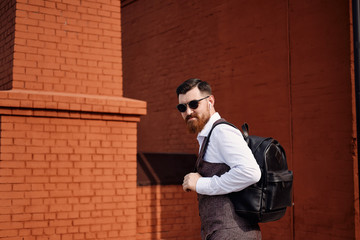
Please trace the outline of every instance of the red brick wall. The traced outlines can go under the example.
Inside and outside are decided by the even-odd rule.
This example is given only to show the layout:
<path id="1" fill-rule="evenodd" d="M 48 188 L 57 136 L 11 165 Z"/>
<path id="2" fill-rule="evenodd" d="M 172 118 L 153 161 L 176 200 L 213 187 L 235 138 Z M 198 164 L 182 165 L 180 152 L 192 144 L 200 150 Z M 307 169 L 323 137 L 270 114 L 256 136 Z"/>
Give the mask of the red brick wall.
<path id="1" fill-rule="evenodd" d="M 357 168 L 354 172 L 354 161 L 358 161 L 358 156 L 355 151 L 354 146 L 355 142 L 353 124 L 356 118 L 352 113 L 355 103 L 352 87 L 350 61 L 350 10 L 347 2 L 328 2 L 324 5 L 319 1 L 305 1 L 301 3 L 294 1 L 291 5 L 292 14 L 290 16 L 291 50 L 292 97 L 293 109 L 292 115 L 293 123 L 293 165 L 299 180 L 295 182 L 295 228 L 298 239 L 353 239 L 360 236 L 355 235 L 355 225 L 360 226 L 355 214 L 358 210 L 357 196 L 359 189 L 354 189 L 354 183 L 357 179 Z"/>
<path id="2" fill-rule="evenodd" d="M 150 114 L 143 118 L 139 126 L 140 134 L 139 149 L 145 152 L 195 152 L 197 148 L 195 137 L 186 133 L 183 121 L 175 108 L 177 103 L 175 89 L 182 81 L 190 77 L 199 77 L 212 83 L 216 101 L 215 106 L 222 116 L 239 125 L 248 120 L 252 129 L 258 129 L 265 135 L 274 134 L 289 148 L 289 132 L 275 130 L 279 128 L 288 130 L 290 126 L 289 112 L 288 51 L 287 1 L 283 0 L 275 3 L 268 1 L 257 1 L 250 3 L 246 1 L 207 1 L 205 5 L 202 1 L 182 2 L 170 1 L 164 3 L 157 1 L 151 3 L 141 2 L 129 4 L 122 9 L 125 96 L 147 100 Z M 268 127 L 263 127 L 263 118 L 267 118 Z M 143 9 L 153 9 L 149 13 Z M 250 90 L 256 87 L 256 91 Z"/>
<path id="3" fill-rule="evenodd" d="M 190 240 L 200 239 L 200 222 L 198 210 L 192 206 L 197 205 L 196 195 L 193 193 L 185 193 L 180 186 L 143 186 L 137 188 L 137 240 L 154 239 Z"/>
<path id="4" fill-rule="evenodd" d="M 245 121 L 249 122 L 251 133 L 266 136 L 272 136 L 279 140 L 286 149 L 289 166 L 294 172 L 294 198 L 295 206 L 287 211 L 287 215 L 280 222 L 261 224 L 264 239 L 354 239 L 358 206 L 355 201 L 359 189 L 354 189 L 354 183 L 357 179 L 357 169 L 352 168 L 358 156 L 353 147 L 354 135 L 353 123 L 355 118 L 353 112 L 354 104 L 350 63 L 350 26 L 348 1 L 240 1 L 234 0 L 212 1 L 150 1 L 134 1 L 122 8 L 122 15 L 124 70 L 124 95 L 148 101 L 148 115 L 143 117 L 139 127 L 139 150 L 146 152 L 197 152 L 197 143 L 195 137 L 186 133 L 183 121 L 175 108 L 177 101 L 175 89 L 181 82 L 190 77 L 199 77 L 212 83 L 216 100 L 215 107 L 223 117 L 239 126 Z"/>
<path id="5" fill-rule="evenodd" d="M 69 0 L 60 1 L 28 0 L 18 0 L 16 4 L 16 37 L 15 41 L 13 87 L 15 89 L 41 90 L 63 92 L 122 96 L 122 71 L 121 48 L 120 5 L 120 1 L 116 0 L 102 1 L 91 1 Z"/>
<path id="6" fill-rule="evenodd" d="M 0 53 L 1 63 L 5 62 L 6 70 L 0 67 L 0 89 L 8 89 L 0 92 L 0 239 L 12 240 L 27 239 L 31 240 L 52 239 L 136 239 L 136 180 L 137 126 L 140 116 L 146 114 L 146 102 L 122 97 L 121 39 L 120 32 L 120 2 L 116 0 L 103 1 L 81 0 L 70 1 L 17 0 L 15 9 L 14 1 L 0 1 L 1 20 L 0 36 L 7 36 L 6 40 L 0 39 L 0 48 L 7 50 Z M 11 32 L 11 20 L 16 21 L 15 32 Z M 16 45 L 11 49 L 12 41 Z"/>
<path id="7" fill-rule="evenodd" d="M 12 73 L 14 41 L 15 27 L 15 0 L 2 0 L 0 3 L 0 90 L 11 89 L 12 79 Z"/>
<path id="8" fill-rule="evenodd" d="M 2 115 L 0 129 L 1 160 L 0 165 L 0 239 L 101 239 L 134 239 L 136 232 L 136 164 L 134 157 L 136 153 L 136 123 L 129 123 L 125 122 L 81 119 Z"/>

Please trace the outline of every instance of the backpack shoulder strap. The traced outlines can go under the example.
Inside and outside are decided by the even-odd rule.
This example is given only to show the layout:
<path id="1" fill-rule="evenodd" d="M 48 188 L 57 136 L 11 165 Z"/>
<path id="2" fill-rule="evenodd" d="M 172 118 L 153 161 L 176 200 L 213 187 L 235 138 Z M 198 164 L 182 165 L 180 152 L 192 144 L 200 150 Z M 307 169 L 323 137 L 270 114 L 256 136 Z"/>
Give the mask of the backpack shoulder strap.
<path id="1" fill-rule="evenodd" d="M 220 124 L 227 124 L 236 128 L 236 126 L 226 121 L 226 120 L 222 118 L 218 120 L 213 124 L 211 129 L 209 133 L 205 138 L 201 146 L 200 150 L 196 163 L 195 167 L 195 171 L 197 171 L 198 167 L 204 156 L 209 143 L 211 134 L 215 127 L 219 125 Z"/>
<path id="2" fill-rule="evenodd" d="M 242 126 L 242 133 L 245 139 L 249 137 L 249 127 L 247 123 L 245 122 Z"/>
<path id="3" fill-rule="evenodd" d="M 204 140 L 204 141 L 202 145 L 206 145 L 200 150 L 203 150 L 204 154 L 203 155 L 205 154 L 208 144 L 210 141 L 210 137 L 215 127 L 221 124 L 227 124 L 234 127 L 234 128 L 238 128 L 236 126 L 228 122 L 223 118 L 220 118 L 222 119 L 217 120 L 213 125 L 208 135 Z"/>

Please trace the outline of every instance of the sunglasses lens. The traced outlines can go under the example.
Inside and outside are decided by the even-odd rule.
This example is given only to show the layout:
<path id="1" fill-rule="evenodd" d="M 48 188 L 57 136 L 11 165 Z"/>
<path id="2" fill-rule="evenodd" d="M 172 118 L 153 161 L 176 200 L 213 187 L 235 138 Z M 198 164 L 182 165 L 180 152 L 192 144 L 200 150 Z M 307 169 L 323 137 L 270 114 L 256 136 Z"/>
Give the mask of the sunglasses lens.
<path id="1" fill-rule="evenodd" d="M 192 100 L 194 101 L 190 101 L 189 104 L 188 104 L 191 109 L 196 109 L 198 106 L 198 101 L 196 100 Z"/>
<path id="2" fill-rule="evenodd" d="M 178 103 L 177 108 L 180 112 L 185 112 L 187 108 L 188 107 L 184 104 L 179 104 Z"/>

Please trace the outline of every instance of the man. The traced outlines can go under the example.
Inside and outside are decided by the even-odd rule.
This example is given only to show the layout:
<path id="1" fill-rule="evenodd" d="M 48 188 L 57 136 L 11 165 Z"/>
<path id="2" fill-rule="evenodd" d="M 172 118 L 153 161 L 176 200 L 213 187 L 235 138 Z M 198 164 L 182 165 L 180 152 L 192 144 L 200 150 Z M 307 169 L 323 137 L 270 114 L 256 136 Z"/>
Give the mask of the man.
<path id="1" fill-rule="evenodd" d="M 184 191 L 195 191 L 198 193 L 199 209 L 199 213 L 201 221 L 201 236 L 203 240 L 261 239 L 261 233 L 258 224 L 252 223 L 236 214 L 232 203 L 227 194 L 232 192 L 239 191 L 259 181 L 261 176 L 260 169 L 252 153 L 239 130 L 226 124 L 219 124 L 213 131 L 204 157 L 196 172 L 190 173 L 184 177 L 183 186 Z M 187 80 L 177 88 L 177 93 L 179 104 L 177 107 L 186 123 L 189 133 L 196 133 L 200 147 L 215 122 L 222 117 L 214 109 L 215 99 L 212 94 L 210 84 L 195 78 Z"/>

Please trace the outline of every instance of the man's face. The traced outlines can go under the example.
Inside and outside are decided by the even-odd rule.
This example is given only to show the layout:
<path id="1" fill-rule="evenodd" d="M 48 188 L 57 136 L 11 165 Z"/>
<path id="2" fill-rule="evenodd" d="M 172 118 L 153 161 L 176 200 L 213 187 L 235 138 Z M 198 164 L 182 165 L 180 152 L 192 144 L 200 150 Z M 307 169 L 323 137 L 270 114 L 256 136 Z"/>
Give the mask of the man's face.
<path id="1" fill-rule="evenodd" d="M 199 103 L 197 108 L 195 109 L 191 109 L 187 104 L 187 108 L 186 111 L 181 113 L 182 116 L 185 121 L 186 124 L 189 132 L 192 133 L 199 133 L 203 128 L 208 121 L 210 117 L 209 99 L 210 101 L 211 99 L 212 98 L 208 98 L 197 102 Z M 195 87 L 187 92 L 186 94 L 180 94 L 178 98 L 179 98 L 179 104 L 189 103 L 190 101 L 194 100 L 198 100 L 207 96 L 206 93 L 201 93 L 197 87 Z"/>

